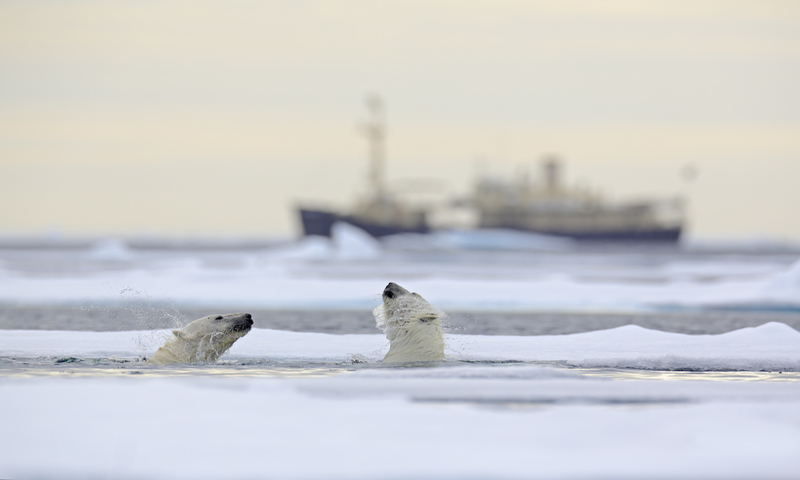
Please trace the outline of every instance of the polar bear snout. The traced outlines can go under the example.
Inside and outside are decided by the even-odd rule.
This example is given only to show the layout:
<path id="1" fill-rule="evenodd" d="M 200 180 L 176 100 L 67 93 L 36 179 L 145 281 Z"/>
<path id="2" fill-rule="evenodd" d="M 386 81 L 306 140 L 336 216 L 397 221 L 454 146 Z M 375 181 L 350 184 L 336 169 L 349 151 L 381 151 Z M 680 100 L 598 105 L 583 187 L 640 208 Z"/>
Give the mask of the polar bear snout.
<path id="1" fill-rule="evenodd" d="M 242 313 L 239 317 L 234 324 L 230 328 L 231 331 L 244 331 L 246 332 L 250 330 L 254 324 L 251 314 L 247 313 Z"/>
<path id="2" fill-rule="evenodd" d="M 392 299 L 405 294 L 409 294 L 410 292 L 393 282 L 390 282 L 385 288 L 382 295 L 384 300 L 387 299 Z"/>

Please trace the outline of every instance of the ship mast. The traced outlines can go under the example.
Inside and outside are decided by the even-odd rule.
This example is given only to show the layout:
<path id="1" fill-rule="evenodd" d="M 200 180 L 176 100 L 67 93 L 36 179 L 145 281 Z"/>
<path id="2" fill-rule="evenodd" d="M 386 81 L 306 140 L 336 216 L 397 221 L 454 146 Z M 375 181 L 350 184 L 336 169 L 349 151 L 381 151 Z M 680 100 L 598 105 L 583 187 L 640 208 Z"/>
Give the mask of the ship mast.
<path id="1" fill-rule="evenodd" d="M 364 125 L 364 130 L 369 142 L 370 174 L 370 180 L 374 197 L 376 199 L 383 199 L 385 195 L 384 177 L 385 159 L 385 124 L 383 110 L 383 104 L 379 96 L 375 95 L 371 95 L 366 99 L 366 104 L 371 116 L 369 123 Z"/>

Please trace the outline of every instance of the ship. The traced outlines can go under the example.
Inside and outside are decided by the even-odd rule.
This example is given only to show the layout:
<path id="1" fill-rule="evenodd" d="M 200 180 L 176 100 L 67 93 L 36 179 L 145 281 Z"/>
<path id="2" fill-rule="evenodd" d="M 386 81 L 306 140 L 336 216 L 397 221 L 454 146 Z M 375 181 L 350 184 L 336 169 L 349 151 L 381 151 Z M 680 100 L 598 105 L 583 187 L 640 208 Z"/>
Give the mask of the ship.
<path id="1" fill-rule="evenodd" d="M 413 206 L 401 201 L 387 189 L 384 177 L 385 163 L 385 123 L 382 100 L 376 96 L 372 96 L 367 99 L 367 106 L 370 113 L 370 121 L 362 127 L 369 141 L 370 187 L 368 194 L 358 200 L 350 212 L 344 213 L 325 208 L 313 208 L 306 206 L 299 207 L 300 218 L 302 223 L 304 235 L 315 235 L 331 237 L 333 225 L 337 222 L 349 223 L 377 238 L 403 233 L 427 234 L 431 231 L 427 220 L 428 208 Z"/>
<path id="2" fill-rule="evenodd" d="M 349 212 L 338 212 L 332 209 L 303 206 L 298 208 L 304 234 L 331 237 L 334 223 L 339 222 L 350 224 L 377 238 L 400 234 L 427 234 L 438 230 L 455 229 L 505 229 L 591 242 L 652 242 L 674 243 L 679 240 L 684 224 L 684 202 L 680 197 L 620 202 L 607 202 L 600 194 L 584 189 L 566 186 L 562 180 L 562 163 L 557 157 L 549 156 L 542 161 L 542 173 L 537 181 L 530 180 L 527 175 L 518 175 L 509 180 L 487 175 L 480 176 L 471 194 L 455 199 L 446 200 L 437 205 L 414 205 L 403 201 L 387 190 L 384 179 L 385 155 L 385 125 L 382 103 L 378 97 L 370 97 L 366 102 L 372 118 L 364 127 L 370 146 L 370 189 Z M 469 224 L 459 224 L 438 220 L 431 225 L 431 218 L 447 218 L 447 211 L 469 210 Z"/>

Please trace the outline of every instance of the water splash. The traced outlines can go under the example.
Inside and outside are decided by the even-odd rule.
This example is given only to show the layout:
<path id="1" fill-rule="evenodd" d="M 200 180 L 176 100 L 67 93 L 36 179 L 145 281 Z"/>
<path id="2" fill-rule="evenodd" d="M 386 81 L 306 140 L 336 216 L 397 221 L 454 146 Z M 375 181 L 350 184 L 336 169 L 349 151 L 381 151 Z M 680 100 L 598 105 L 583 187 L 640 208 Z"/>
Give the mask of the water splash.
<path id="1" fill-rule="evenodd" d="M 189 321 L 172 303 L 166 305 L 160 302 L 154 302 L 146 292 L 129 285 L 118 286 L 107 284 L 105 286 L 118 292 L 119 301 L 112 305 L 82 305 L 77 308 L 91 318 L 100 316 L 112 320 L 118 330 L 131 330 L 138 331 L 133 341 L 137 349 L 143 353 L 153 351 L 172 335 L 163 330 L 180 328 Z"/>

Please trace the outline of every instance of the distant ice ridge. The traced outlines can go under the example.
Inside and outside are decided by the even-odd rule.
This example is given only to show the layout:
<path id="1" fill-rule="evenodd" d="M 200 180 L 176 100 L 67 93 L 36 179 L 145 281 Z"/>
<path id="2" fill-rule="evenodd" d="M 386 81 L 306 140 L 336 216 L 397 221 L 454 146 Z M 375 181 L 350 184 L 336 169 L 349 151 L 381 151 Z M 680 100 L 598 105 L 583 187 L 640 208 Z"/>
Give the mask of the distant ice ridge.
<path id="1" fill-rule="evenodd" d="M 734 238 L 720 237 L 694 237 L 690 236 L 685 238 L 681 237 L 681 244 L 694 251 L 714 251 L 761 252 L 766 251 L 781 252 L 797 252 L 800 247 L 800 243 L 796 240 L 792 241 L 790 240 L 771 237 L 755 236 L 750 236 Z"/>
<path id="2" fill-rule="evenodd" d="M 274 252 L 274 257 L 281 259 L 304 260 L 364 260 L 373 259 L 379 256 L 382 248 L 378 241 L 363 230 L 343 222 L 335 222 L 331 230 L 332 238 L 328 238 L 317 236 L 304 237 L 296 243 L 284 246 Z"/>
<path id="3" fill-rule="evenodd" d="M 429 234 L 401 234 L 389 236 L 384 239 L 384 243 L 390 248 L 403 249 L 482 250 L 489 251 L 564 251 L 576 248 L 576 242 L 570 239 L 561 237 L 502 229 L 483 229 L 479 230 L 449 230 L 433 232 Z"/>
<path id="4" fill-rule="evenodd" d="M 776 292 L 780 292 L 790 295 L 796 295 L 800 298 L 800 260 L 797 260 L 788 271 L 776 275 L 769 284 L 767 288 Z"/>
<path id="5" fill-rule="evenodd" d="M 541 249 L 525 250 L 520 246 L 531 240 L 530 235 L 511 232 L 440 232 L 427 237 L 399 236 L 381 243 L 350 224 L 334 224 L 333 238 L 306 237 L 292 243 L 229 251 L 131 248 L 120 240 L 103 241 L 86 250 L 0 251 L 0 303 L 22 303 L 105 304 L 120 301 L 120 290 L 141 292 L 142 298 L 125 297 L 123 301 L 142 300 L 186 306 L 238 306 L 242 308 L 308 308 L 369 309 L 376 307 L 381 289 L 390 281 L 398 281 L 445 310 L 590 310 L 621 311 L 704 308 L 709 307 L 800 310 L 800 262 L 787 254 L 768 256 L 688 255 L 679 251 L 650 255 L 648 251 L 586 252 L 569 248 L 559 240 L 539 238 L 533 243 Z M 424 238 L 429 247 L 414 249 L 412 245 Z M 472 245 L 464 249 L 453 245 Z"/>
<path id="6" fill-rule="evenodd" d="M 90 256 L 95 259 L 109 261 L 127 261 L 132 260 L 133 256 L 131 251 L 124 240 L 117 238 L 109 238 L 96 242 L 93 246 L 90 253 Z"/>
<path id="7" fill-rule="evenodd" d="M 490 251 L 566 251 L 574 248 L 577 244 L 572 240 L 559 237 L 508 230 L 481 230 L 467 231 L 453 230 L 433 232 L 428 234 L 398 234 L 385 237 L 379 241 L 361 229 L 344 222 L 337 222 L 333 225 L 330 239 L 317 236 L 305 237 L 295 244 L 287 246 L 280 250 L 278 255 L 284 258 L 302 259 L 360 260 L 377 258 L 384 249 L 393 250 L 467 250 Z"/>
<path id="8" fill-rule="evenodd" d="M 538 275 L 510 272 L 491 265 L 483 269 L 413 261 L 392 263 L 359 261 L 351 259 L 332 262 L 312 259 L 327 255 L 327 246 L 316 239 L 309 240 L 296 250 L 278 252 L 230 265 L 196 260 L 166 261 L 154 268 L 107 269 L 82 272 L 32 275 L 4 269 L 0 277 L 0 303 L 43 303 L 88 304 L 120 301 L 119 289 L 141 292 L 142 298 L 125 298 L 131 301 L 165 302 L 189 306 L 240 305 L 244 308 L 347 308 L 372 309 L 377 304 L 379 292 L 388 281 L 399 281 L 445 310 L 594 310 L 617 311 L 724 306 L 728 308 L 784 308 L 800 310 L 800 287 L 797 280 L 797 266 L 784 273 L 753 277 L 698 281 L 687 279 L 654 282 L 607 279 L 583 279 L 560 273 Z"/>
<path id="9" fill-rule="evenodd" d="M 554 336 L 488 336 L 446 335 L 446 353 L 451 361 L 518 361 L 588 368 L 617 368 L 647 370 L 714 371 L 800 371 L 800 332 L 780 323 L 770 323 L 754 328 L 747 328 L 719 335 L 692 335 L 669 333 L 630 326 L 579 334 Z M 388 349 L 388 343 L 383 335 L 338 335 L 253 329 L 247 337 L 236 343 L 223 359 L 236 360 L 264 359 L 274 361 L 297 360 L 344 362 L 357 355 L 369 362 L 379 362 Z M 64 356 L 94 358 L 122 357 L 134 358 L 151 354 L 167 331 L 94 332 L 22 331 L 5 331 L 0 339 L 0 356 L 32 357 L 49 356 Z"/>

